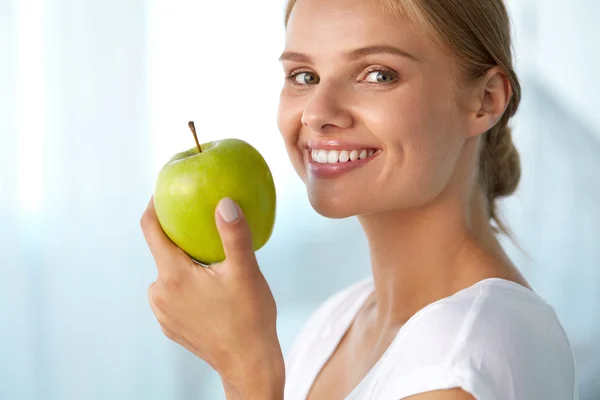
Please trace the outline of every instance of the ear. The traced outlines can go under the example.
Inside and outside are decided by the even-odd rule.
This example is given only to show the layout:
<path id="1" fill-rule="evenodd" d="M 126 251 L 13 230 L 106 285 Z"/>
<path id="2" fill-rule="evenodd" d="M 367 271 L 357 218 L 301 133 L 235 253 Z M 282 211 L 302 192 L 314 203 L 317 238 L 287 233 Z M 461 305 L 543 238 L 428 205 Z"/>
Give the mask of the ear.
<path id="1" fill-rule="evenodd" d="M 468 133 L 472 137 L 480 135 L 488 131 L 497 124 L 506 110 L 512 97 L 512 88 L 506 74 L 497 66 L 490 69 L 482 78 L 478 79 L 476 84 L 473 89 L 470 110 L 472 111 Z"/>

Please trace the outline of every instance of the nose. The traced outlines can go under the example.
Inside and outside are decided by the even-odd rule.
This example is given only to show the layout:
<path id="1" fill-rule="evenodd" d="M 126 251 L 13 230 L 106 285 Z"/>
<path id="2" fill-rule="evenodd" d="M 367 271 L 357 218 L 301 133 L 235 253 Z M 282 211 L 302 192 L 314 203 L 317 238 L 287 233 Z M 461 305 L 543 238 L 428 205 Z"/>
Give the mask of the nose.
<path id="1" fill-rule="evenodd" d="M 353 118 L 350 112 L 343 106 L 341 98 L 343 93 L 336 92 L 334 88 L 322 85 L 316 89 L 313 96 L 305 108 L 301 120 L 302 124 L 319 133 L 326 133 L 338 129 L 346 129 L 351 127 L 353 123 Z"/>

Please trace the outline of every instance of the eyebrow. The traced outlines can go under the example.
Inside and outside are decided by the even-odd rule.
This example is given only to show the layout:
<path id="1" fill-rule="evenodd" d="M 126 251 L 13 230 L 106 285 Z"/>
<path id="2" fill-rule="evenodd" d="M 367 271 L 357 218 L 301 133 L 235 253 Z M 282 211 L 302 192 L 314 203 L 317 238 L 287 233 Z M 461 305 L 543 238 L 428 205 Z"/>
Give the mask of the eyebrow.
<path id="1" fill-rule="evenodd" d="M 376 54 L 389 54 L 411 59 L 419 63 L 423 62 L 410 53 L 397 47 L 386 45 L 378 45 L 376 46 L 372 46 L 360 48 L 346 53 L 342 56 L 349 61 Z M 312 63 L 312 59 L 308 55 L 300 53 L 287 51 L 289 52 L 283 52 L 278 61 L 294 61 L 299 62 Z"/>

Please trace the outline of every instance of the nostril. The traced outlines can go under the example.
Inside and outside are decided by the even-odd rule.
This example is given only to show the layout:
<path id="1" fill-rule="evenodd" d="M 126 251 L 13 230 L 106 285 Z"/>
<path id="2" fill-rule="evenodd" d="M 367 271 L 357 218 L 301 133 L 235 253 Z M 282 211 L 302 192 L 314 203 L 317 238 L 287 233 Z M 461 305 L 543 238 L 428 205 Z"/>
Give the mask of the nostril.
<path id="1" fill-rule="evenodd" d="M 330 131 L 335 130 L 337 127 L 335 125 L 331 124 L 325 124 L 320 127 L 321 132 L 326 133 Z"/>

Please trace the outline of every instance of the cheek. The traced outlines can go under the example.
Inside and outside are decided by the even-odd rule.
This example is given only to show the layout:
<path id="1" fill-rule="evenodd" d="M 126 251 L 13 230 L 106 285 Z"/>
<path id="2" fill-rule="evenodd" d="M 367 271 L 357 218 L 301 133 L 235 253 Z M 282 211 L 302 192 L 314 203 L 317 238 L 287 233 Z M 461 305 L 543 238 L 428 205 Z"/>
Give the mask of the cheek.
<path id="1" fill-rule="evenodd" d="M 426 91 L 412 91 L 410 96 L 403 97 L 395 102 L 395 107 L 386 109 L 379 117 L 380 125 L 377 130 L 385 134 L 385 138 L 380 138 L 387 144 L 389 157 L 385 170 L 386 174 L 384 181 L 392 191 L 389 195 L 393 197 L 400 196 L 410 204 L 426 202 L 438 194 L 447 183 L 454 169 L 461 147 L 451 109 L 447 103 L 438 96 L 429 95 Z"/>
<path id="2" fill-rule="evenodd" d="M 419 123 L 419 133 L 414 136 L 407 153 L 411 170 L 412 184 L 420 188 L 423 195 L 430 198 L 439 194 L 447 184 L 456 167 L 456 163 L 461 151 L 462 145 L 451 115 L 447 114 L 445 110 L 431 110 L 430 117 L 422 119 Z"/>
<path id="3" fill-rule="evenodd" d="M 287 152 L 291 162 L 298 174 L 304 179 L 305 177 L 303 155 L 297 144 L 300 131 L 302 126 L 301 119 L 303 111 L 303 106 L 299 100 L 287 97 L 282 93 L 280 100 L 278 109 L 277 122 L 278 128 L 284 140 Z"/>

